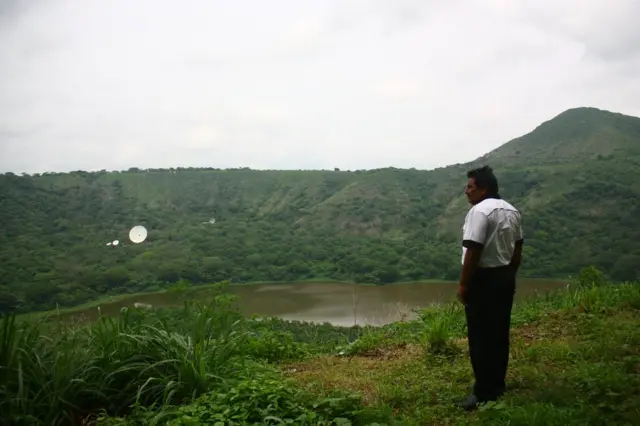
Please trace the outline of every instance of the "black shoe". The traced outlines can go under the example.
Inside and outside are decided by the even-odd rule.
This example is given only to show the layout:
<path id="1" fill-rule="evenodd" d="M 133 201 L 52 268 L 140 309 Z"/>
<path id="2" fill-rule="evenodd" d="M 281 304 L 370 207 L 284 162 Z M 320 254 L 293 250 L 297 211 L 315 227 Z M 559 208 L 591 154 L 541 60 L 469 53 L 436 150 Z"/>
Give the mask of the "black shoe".
<path id="1" fill-rule="evenodd" d="M 500 397 L 507 391 L 506 386 L 498 389 L 495 393 L 496 397 Z M 472 383 L 471 385 L 469 385 L 467 389 L 470 395 L 475 393 L 475 387 Z"/>
<path id="2" fill-rule="evenodd" d="M 457 403 L 458 407 L 462 408 L 467 411 L 472 411 L 476 409 L 480 401 L 478 399 L 475 395 L 472 394 Z"/>
<path id="3" fill-rule="evenodd" d="M 462 408 L 467 411 L 472 411 L 476 409 L 479 404 L 485 403 L 491 401 L 495 401 L 499 399 L 504 391 L 500 391 L 495 395 L 487 396 L 489 397 L 478 398 L 473 392 L 462 400 L 457 402 L 458 407 Z"/>

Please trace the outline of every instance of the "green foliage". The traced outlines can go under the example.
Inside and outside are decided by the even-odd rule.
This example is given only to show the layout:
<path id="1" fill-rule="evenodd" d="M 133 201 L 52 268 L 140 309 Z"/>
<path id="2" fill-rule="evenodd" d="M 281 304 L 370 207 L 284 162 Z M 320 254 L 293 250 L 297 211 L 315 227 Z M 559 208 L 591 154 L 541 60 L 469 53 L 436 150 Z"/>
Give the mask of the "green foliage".
<path id="1" fill-rule="evenodd" d="M 221 316 L 238 328 L 240 321 L 246 338 L 243 353 L 254 359 L 267 362 L 300 360 L 314 355 L 334 352 L 335 348 L 353 342 L 368 331 L 375 328 L 358 326 L 346 327 L 340 327 L 325 323 L 316 323 L 301 321 L 284 320 L 279 318 L 261 318 L 243 319 L 234 303 L 236 297 L 226 294 L 217 298 L 219 306 L 224 299 L 225 304 L 223 309 L 218 309 L 208 315 Z M 189 332 L 192 322 L 185 315 L 183 309 L 169 308 L 160 308 L 155 314 L 168 330 L 181 333 Z M 213 323 L 221 323 L 224 319 L 216 319 Z M 190 303 L 184 304 L 187 308 Z"/>
<path id="2" fill-rule="evenodd" d="M 295 342 L 292 333 L 284 331 L 269 331 L 265 332 L 258 332 L 252 335 L 248 343 L 247 353 L 256 358 L 267 361 L 290 360 L 303 358 L 308 352 L 304 346 Z"/>
<path id="3" fill-rule="evenodd" d="M 337 350 L 340 355 L 353 356 L 373 353 L 384 347 L 400 347 L 404 345 L 413 343 L 422 345 L 428 354 L 439 356 L 453 356 L 459 353 L 459 348 L 455 345 L 454 340 L 463 337 L 466 327 L 463 306 L 455 302 L 439 306 L 418 310 L 418 320 L 405 322 L 398 322 L 378 327 L 366 327 L 361 329 L 360 336 L 349 344 L 338 346 Z"/>
<path id="4" fill-rule="evenodd" d="M 349 327 L 337 327 L 327 322 L 323 323 L 316 323 L 312 322 L 284 320 L 279 318 L 259 318 L 261 320 L 249 323 L 252 330 L 256 332 L 285 332 L 290 334 L 296 342 L 304 344 L 308 347 L 317 352 L 323 352 L 330 351 L 338 345 L 351 343 L 359 338 L 368 330 L 370 330 L 374 327 L 351 326 Z"/>
<path id="5" fill-rule="evenodd" d="M 381 329 L 369 329 L 365 332 L 356 340 L 345 345 L 338 346 L 337 350 L 339 355 L 351 356 L 356 355 L 360 355 L 374 351 L 382 347 L 398 344 L 401 340 L 399 337 L 389 332 L 389 329 L 385 327 Z"/>
<path id="6" fill-rule="evenodd" d="M 573 311 L 583 313 L 605 313 L 610 310 L 614 310 L 622 306 L 635 309 L 640 305 L 640 286 L 636 283 L 628 283 L 612 284 L 608 282 L 597 285 L 580 285 L 580 281 L 577 281 L 563 289 L 549 292 L 530 299 L 526 299 L 518 303 L 518 309 L 512 313 L 512 324 L 516 326 L 527 325 L 549 314 L 558 310 Z M 600 275 L 599 271 L 589 268 L 588 271 L 595 271 L 596 275 Z"/>
<path id="7" fill-rule="evenodd" d="M 607 280 L 604 274 L 593 266 L 591 266 L 582 269 L 577 277 L 572 284 L 581 287 L 589 287 L 596 286 L 598 287 L 606 284 Z"/>
<path id="8" fill-rule="evenodd" d="M 106 418 L 101 424 L 114 426 L 131 424 L 144 425 L 160 423 L 173 426 L 212 424 L 229 425 L 274 425 L 287 424 L 316 426 L 368 424 L 376 418 L 386 417 L 384 410 L 363 409 L 361 397 L 343 392 L 335 392 L 331 395 L 320 397 L 301 388 L 293 380 L 287 379 L 276 373 L 266 372 L 243 381 L 223 392 L 212 392 L 202 395 L 190 404 L 182 406 L 164 406 L 159 412 L 140 408 L 129 418 Z"/>
<path id="9" fill-rule="evenodd" d="M 167 293 L 179 294 L 179 295 L 183 294 L 187 292 L 190 286 L 190 285 L 189 281 L 183 279 L 174 284 L 170 285 L 167 289 Z"/>

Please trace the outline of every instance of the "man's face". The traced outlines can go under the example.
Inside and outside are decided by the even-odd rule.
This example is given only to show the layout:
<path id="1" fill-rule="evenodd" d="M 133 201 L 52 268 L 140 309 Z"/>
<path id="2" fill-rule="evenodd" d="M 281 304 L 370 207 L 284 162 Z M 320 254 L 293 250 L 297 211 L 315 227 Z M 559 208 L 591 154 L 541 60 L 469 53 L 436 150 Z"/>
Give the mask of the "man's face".
<path id="1" fill-rule="evenodd" d="M 469 178 L 466 185 L 465 190 L 465 194 L 470 204 L 474 205 L 480 201 L 481 201 L 484 196 L 486 192 L 486 189 L 480 189 L 476 186 L 474 178 Z"/>

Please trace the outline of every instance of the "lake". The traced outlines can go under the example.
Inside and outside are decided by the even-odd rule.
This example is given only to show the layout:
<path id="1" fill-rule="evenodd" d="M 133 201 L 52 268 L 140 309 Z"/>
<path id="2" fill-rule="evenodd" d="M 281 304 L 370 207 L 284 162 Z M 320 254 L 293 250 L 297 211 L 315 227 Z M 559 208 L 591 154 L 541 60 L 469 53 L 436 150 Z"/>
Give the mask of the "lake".
<path id="1" fill-rule="evenodd" d="M 339 283 L 260 284 L 233 285 L 227 286 L 227 291 L 237 296 L 240 310 L 246 315 L 272 316 L 290 320 L 296 320 L 331 323 L 335 325 L 350 325 L 357 324 L 381 325 L 413 316 L 411 309 L 426 307 L 455 298 L 457 284 L 450 282 L 421 282 L 419 283 L 400 283 L 380 286 Z M 116 315 L 122 307 L 132 307 L 135 302 L 149 304 L 158 307 L 182 304 L 181 298 L 169 293 L 150 293 L 102 303 L 99 308 L 104 315 Z M 563 281 L 543 280 L 528 280 L 524 279 L 519 281 L 516 293 L 516 299 L 559 288 L 565 285 Z M 82 317 L 90 319 L 97 317 L 97 308 L 94 307 L 60 314 L 66 319 Z M 204 288 L 193 290 L 186 295 L 190 298 L 205 299 L 211 289 Z"/>

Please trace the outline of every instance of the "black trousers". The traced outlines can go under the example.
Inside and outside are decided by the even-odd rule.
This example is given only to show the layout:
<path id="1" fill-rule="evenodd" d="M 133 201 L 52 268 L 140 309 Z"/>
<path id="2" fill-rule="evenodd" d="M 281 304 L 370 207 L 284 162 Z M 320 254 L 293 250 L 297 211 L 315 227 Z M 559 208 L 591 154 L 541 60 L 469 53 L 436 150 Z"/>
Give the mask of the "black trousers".
<path id="1" fill-rule="evenodd" d="M 475 378 L 474 393 L 479 400 L 493 400 L 500 396 L 505 388 L 505 380 L 509 358 L 511 313 L 515 291 L 515 274 L 513 268 L 507 266 L 494 268 L 478 268 L 475 274 L 471 277 L 468 287 L 465 309 L 468 333 L 468 339 L 471 362 Z"/>

